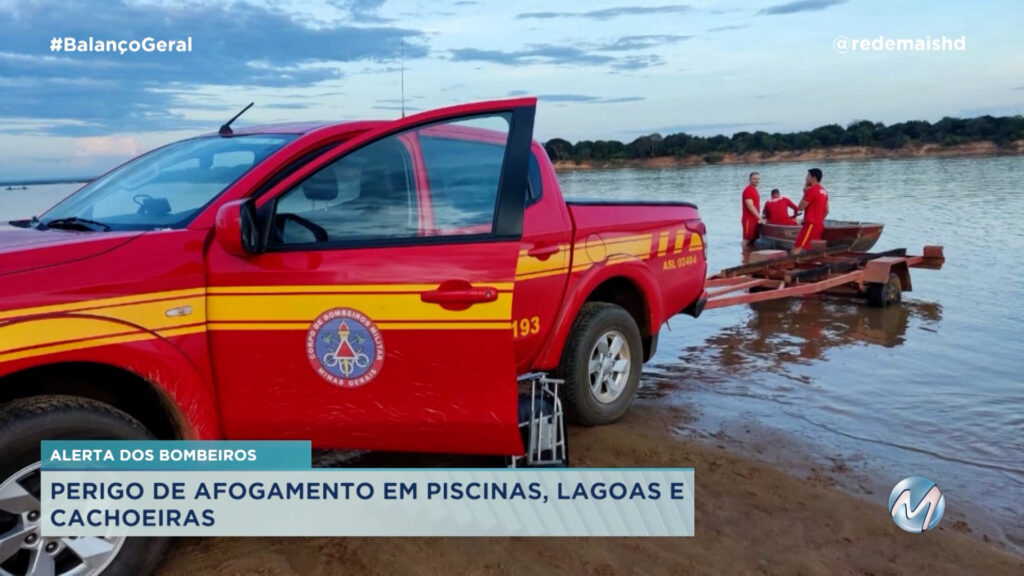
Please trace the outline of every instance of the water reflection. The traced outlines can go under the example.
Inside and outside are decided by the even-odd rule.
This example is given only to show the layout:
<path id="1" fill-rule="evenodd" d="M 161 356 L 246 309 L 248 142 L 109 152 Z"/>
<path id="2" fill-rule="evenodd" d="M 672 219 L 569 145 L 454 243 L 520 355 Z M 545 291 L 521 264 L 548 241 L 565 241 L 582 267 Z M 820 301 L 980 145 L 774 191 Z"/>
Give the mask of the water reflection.
<path id="1" fill-rule="evenodd" d="M 886 308 L 875 308 L 847 299 L 823 297 L 818 298 L 795 298 L 751 304 L 748 318 L 743 321 L 724 327 L 701 342 L 683 349 L 678 362 L 660 367 L 663 377 L 698 366 L 703 370 L 732 376 L 766 372 L 788 376 L 792 365 L 806 365 L 825 359 L 828 352 L 836 348 L 861 345 L 891 348 L 903 345 L 913 321 L 923 330 L 936 331 L 942 319 L 942 306 L 933 302 L 906 301 L 899 305 Z"/>

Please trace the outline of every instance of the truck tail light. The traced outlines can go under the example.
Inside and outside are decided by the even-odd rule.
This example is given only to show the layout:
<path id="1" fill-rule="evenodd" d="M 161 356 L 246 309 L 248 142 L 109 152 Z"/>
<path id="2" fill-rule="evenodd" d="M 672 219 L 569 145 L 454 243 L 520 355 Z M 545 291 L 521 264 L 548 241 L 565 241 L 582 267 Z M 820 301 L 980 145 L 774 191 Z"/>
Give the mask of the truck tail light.
<path id="1" fill-rule="evenodd" d="M 706 228 L 705 224 L 699 219 L 685 220 L 685 227 L 691 232 L 699 235 L 703 246 L 703 252 L 706 260 L 707 256 L 707 251 Z"/>
<path id="2" fill-rule="evenodd" d="M 706 234 L 706 227 L 704 223 L 698 219 L 693 220 L 687 220 L 685 223 L 686 228 L 690 231 L 698 234 L 703 238 Z"/>

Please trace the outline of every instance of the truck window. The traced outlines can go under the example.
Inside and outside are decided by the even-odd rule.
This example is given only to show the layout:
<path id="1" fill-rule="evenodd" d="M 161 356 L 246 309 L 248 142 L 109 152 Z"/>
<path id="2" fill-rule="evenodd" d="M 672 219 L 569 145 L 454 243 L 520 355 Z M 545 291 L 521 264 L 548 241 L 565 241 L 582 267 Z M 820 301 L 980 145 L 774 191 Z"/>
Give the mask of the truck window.
<path id="1" fill-rule="evenodd" d="M 443 234 L 480 228 L 489 233 L 493 218 L 504 156 L 504 145 L 484 141 L 425 136 L 420 138 L 420 145 L 428 179 L 433 216 L 433 229 L 428 233 Z"/>
<path id="2" fill-rule="evenodd" d="M 43 221 L 76 217 L 99 221 L 115 230 L 141 230 L 183 227 L 203 208 L 235 181 L 276 151 L 296 137 L 291 134 L 258 134 L 225 138 L 217 136 L 196 138 L 174 143 L 134 159 L 84 187 L 58 204 L 43 216 Z"/>
<path id="3" fill-rule="evenodd" d="M 330 242 L 343 243 L 362 243 L 443 235 L 447 236 L 491 234 L 508 133 L 508 121 L 504 114 L 439 123 L 388 136 L 335 160 L 280 196 L 276 204 L 271 245 L 297 245 Z M 430 204 L 422 207 L 427 191 L 417 190 L 417 177 L 410 146 L 418 143 L 428 187 Z"/>
<path id="4" fill-rule="evenodd" d="M 410 237 L 418 235 L 418 211 L 415 181 L 409 149 L 398 137 L 390 137 L 366 146 L 329 164 L 281 196 L 277 203 L 275 221 L 275 242 L 283 244 L 302 244 L 318 242 L 314 229 L 303 220 L 325 231 L 328 241 L 346 241 Z"/>

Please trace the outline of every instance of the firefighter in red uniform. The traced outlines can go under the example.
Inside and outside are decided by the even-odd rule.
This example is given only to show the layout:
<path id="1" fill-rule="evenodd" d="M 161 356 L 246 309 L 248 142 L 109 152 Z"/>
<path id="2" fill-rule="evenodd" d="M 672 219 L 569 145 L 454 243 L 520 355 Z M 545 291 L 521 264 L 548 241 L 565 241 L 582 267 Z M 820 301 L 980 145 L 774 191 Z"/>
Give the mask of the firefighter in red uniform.
<path id="1" fill-rule="evenodd" d="M 796 225 L 799 223 L 793 218 L 799 213 L 798 206 L 787 197 L 782 197 L 778 189 L 771 190 L 771 199 L 765 202 L 764 209 L 764 214 L 765 218 L 769 224 L 784 225 Z M 789 210 L 793 211 L 792 216 Z"/>
<path id="2" fill-rule="evenodd" d="M 759 181 L 759 172 L 752 172 L 749 176 L 749 183 L 742 193 L 742 216 L 741 220 L 744 244 L 748 246 L 752 244 L 759 236 L 758 229 L 758 225 L 764 221 L 760 214 L 760 200 L 757 188 Z"/>
<path id="3" fill-rule="evenodd" d="M 803 198 L 798 207 L 798 211 L 804 211 L 803 224 L 791 253 L 798 254 L 804 250 L 809 249 L 813 241 L 821 238 L 823 232 L 825 219 L 828 213 L 828 197 L 827 190 L 821 186 L 822 172 L 818 167 L 808 170 Z"/>

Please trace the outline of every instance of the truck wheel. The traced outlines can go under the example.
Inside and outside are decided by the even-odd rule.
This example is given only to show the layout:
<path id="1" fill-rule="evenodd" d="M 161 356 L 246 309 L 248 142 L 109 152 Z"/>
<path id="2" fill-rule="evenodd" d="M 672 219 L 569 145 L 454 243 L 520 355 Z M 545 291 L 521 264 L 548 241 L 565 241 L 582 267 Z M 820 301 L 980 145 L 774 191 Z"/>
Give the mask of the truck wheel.
<path id="1" fill-rule="evenodd" d="M 897 273 L 890 273 L 888 281 L 884 284 L 879 283 L 871 284 L 867 287 L 867 298 L 870 305 L 876 307 L 885 307 L 896 304 L 901 303 L 901 282 Z"/>
<path id="2" fill-rule="evenodd" d="M 137 421 L 123 412 L 101 402 L 69 396 L 43 396 L 16 400 L 0 406 L 0 574 L 14 576 L 48 575 L 69 576 L 146 576 L 154 571 L 167 544 L 167 538 L 83 537 L 62 537 L 44 538 L 40 536 L 40 440 L 102 439 L 129 440 L 152 439 L 151 433 Z"/>
<path id="3" fill-rule="evenodd" d="M 643 359 L 642 341 L 638 327 L 632 316 L 622 307 L 610 303 L 592 302 L 583 305 L 572 327 L 563 354 L 560 375 L 565 381 L 566 415 L 572 423 L 588 426 L 608 424 L 619 420 L 629 408 L 639 383 Z"/>

